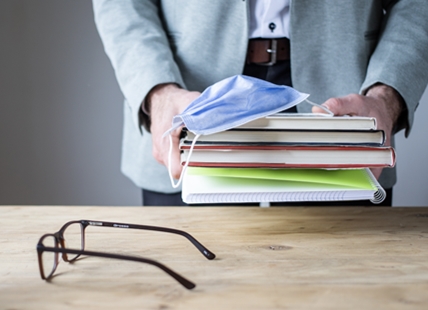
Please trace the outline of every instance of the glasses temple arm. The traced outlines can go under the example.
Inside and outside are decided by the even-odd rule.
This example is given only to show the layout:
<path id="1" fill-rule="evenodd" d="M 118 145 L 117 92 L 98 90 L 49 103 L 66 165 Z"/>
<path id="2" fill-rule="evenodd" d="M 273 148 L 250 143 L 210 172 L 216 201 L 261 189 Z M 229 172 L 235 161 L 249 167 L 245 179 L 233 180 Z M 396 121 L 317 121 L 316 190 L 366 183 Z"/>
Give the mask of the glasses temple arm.
<path id="1" fill-rule="evenodd" d="M 85 220 L 81 220 L 91 226 L 97 226 L 112 227 L 128 229 L 135 229 L 146 230 L 157 231 L 176 234 L 184 237 L 188 239 L 207 259 L 211 260 L 215 258 L 215 254 L 209 250 L 192 236 L 188 233 L 184 231 L 175 229 L 161 227 L 155 226 L 142 225 L 122 223 L 109 222 L 99 221 Z"/>
<path id="2" fill-rule="evenodd" d="M 47 247 L 39 244 L 37 247 L 38 250 L 60 253 L 75 254 L 90 256 L 99 257 L 131 261 L 138 262 L 146 263 L 155 266 L 159 268 L 172 277 L 178 282 L 182 285 L 188 289 L 192 289 L 197 286 L 193 283 L 164 265 L 154 260 L 138 257 L 117 254 L 100 252 L 88 251 L 84 251 L 71 249 L 57 248 Z"/>

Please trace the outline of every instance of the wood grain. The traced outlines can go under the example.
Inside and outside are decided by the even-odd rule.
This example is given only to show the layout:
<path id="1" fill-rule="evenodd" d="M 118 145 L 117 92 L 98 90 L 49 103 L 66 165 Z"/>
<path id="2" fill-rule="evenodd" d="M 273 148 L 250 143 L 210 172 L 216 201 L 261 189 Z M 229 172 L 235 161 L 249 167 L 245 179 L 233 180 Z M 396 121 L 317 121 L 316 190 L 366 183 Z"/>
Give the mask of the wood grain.
<path id="1" fill-rule="evenodd" d="M 74 309 L 78 307 L 116 309 L 297 309 L 428 309 L 428 208 L 326 208 L 180 207 L 86 207 L 63 206 L 1 206 L 0 211 L 0 309 Z M 161 262 L 197 284 L 194 290 L 188 291 L 159 269 L 145 264 L 92 257 L 83 258 L 72 265 L 61 261 L 52 282 L 40 280 L 36 254 L 36 243 L 43 234 L 56 232 L 65 222 L 78 219 L 99 220 L 161 226 L 184 230 L 190 233 L 218 256 L 214 261 L 208 261 L 183 237 L 161 233 L 109 228 L 87 227 L 87 250 L 101 251 L 146 257 Z"/>

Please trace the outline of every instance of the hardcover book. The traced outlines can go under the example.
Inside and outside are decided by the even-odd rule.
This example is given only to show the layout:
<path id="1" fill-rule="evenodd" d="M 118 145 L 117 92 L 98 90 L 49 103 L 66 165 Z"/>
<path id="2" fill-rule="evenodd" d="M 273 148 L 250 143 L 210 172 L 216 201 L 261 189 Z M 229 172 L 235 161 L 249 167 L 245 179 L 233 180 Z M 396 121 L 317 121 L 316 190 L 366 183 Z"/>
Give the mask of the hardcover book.
<path id="1" fill-rule="evenodd" d="M 186 144 L 181 144 L 179 149 L 182 149 L 181 162 L 183 165 L 189 160 L 188 166 L 211 167 L 253 167 L 276 168 L 356 168 L 393 167 L 395 164 L 395 150 L 391 147 L 365 147 L 343 146 L 289 146 L 267 145 L 244 145 L 196 144 L 189 159 L 190 146 Z"/>
<path id="2" fill-rule="evenodd" d="M 327 114 L 301 113 L 279 113 L 254 120 L 236 128 L 269 129 L 325 129 L 348 130 L 376 130 L 377 126 L 376 119 L 371 117 L 349 116 L 331 116 Z"/>
<path id="3" fill-rule="evenodd" d="M 381 130 L 332 130 L 324 129 L 320 130 L 308 129 L 261 129 L 236 128 L 209 135 L 203 135 L 198 138 L 196 144 L 206 144 L 210 143 L 217 144 L 252 144 L 303 145 L 353 145 L 380 146 L 384 144 L 385 140 L 385 133 Z M 183 136 L 182 140 L 183 144 L 191 144 L 195 136 L 192 132 L 183 129 Z"/>

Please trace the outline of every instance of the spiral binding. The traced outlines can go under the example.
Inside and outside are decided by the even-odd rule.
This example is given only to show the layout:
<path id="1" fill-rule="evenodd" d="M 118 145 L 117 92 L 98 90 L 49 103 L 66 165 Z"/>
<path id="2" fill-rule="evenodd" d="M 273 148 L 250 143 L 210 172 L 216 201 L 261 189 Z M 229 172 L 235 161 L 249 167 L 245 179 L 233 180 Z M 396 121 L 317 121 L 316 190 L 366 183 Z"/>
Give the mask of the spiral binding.
<path id="1" fill-rule="evenodd" d="M 378 182 L 372 173 L 370 169 L 366 168 L 367 173 L 370 178 L 370 180 L 372 183 L 377 189 L 378 190 L 374 193 L 374 197 L 370 201 L 375 204 L 379 204 L 385 200 L 386 196 L 386 192 L 383 188 Z"/>

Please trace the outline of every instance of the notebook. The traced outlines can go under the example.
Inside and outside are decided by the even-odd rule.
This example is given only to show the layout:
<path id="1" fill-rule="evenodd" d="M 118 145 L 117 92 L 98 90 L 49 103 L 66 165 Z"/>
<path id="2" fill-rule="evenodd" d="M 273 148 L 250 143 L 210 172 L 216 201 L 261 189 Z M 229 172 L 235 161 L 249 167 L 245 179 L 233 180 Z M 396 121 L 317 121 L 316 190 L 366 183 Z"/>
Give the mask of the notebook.
<path id="1" fill-rule="evenodd" d="M 386 193 L 368 169 L 333 170 L 317 169 L 275 169 L 253 168 L 216 168 L 188 167 L 185 172 L 183 180 L 182 195 L 183 201 L 189 204 L 198 203 L 202 204 L 219 203 L 274 202 L 324 201 L 370 200 L 374 203 L 380 203 L 385 199 Z"/>

